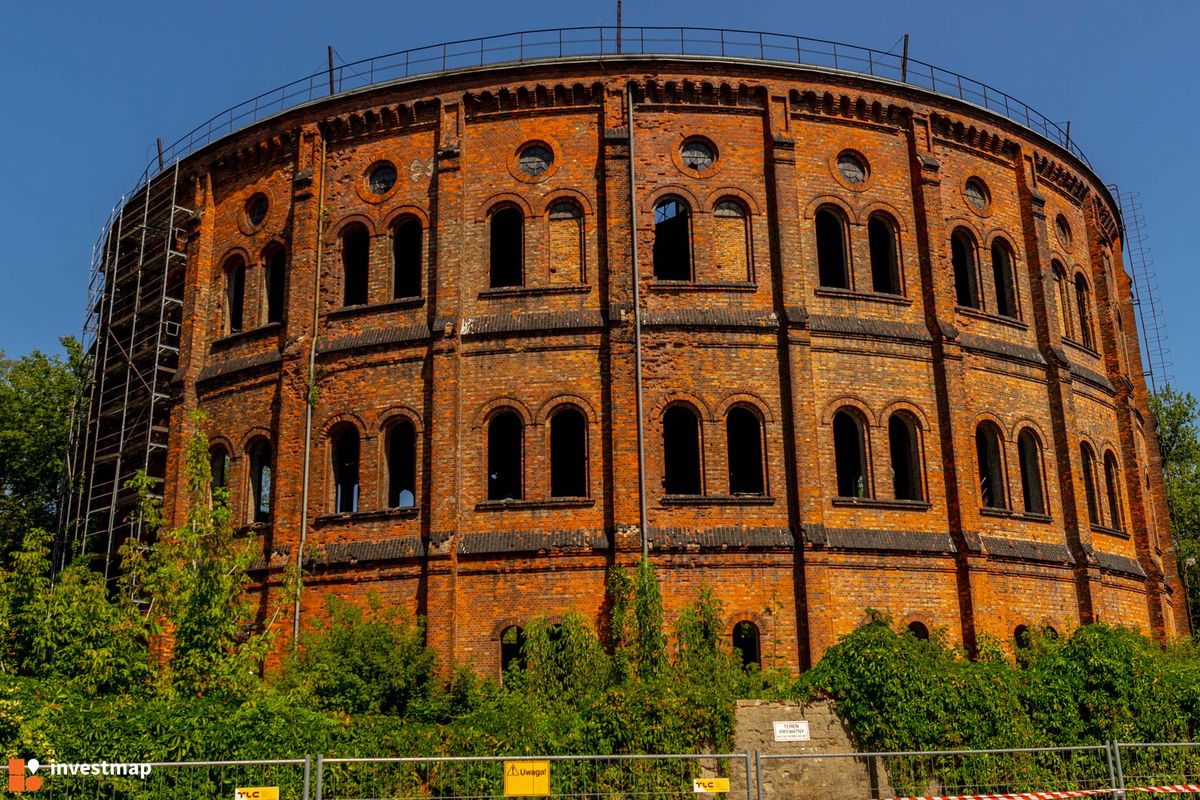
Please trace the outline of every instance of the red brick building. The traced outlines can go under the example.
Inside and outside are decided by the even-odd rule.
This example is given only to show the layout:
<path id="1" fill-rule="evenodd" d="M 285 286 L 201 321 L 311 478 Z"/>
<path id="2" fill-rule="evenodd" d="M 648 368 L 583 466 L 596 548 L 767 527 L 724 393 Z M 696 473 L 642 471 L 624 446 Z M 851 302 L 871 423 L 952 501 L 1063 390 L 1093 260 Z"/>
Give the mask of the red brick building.
<path id="1" fill-rule="evenodd" d="M 496 673 L 505 631 L 540 615 L 599 615 L 609 567 L 640 558 L 643 526 L 669 616 L 711 585 L 749 654 L 803 668 L 878 608 L 919 632 L 941 629 L 970 648 L 982 633 L 1011 643 L 1023 627 L 1049 625 L 1061 632 L 1092 621 L 1128 624 L 1164 640 L 1187 632 L 1113 196 L 1069 143 L 991 110 L 908 82 L 756 58 L 607 55 L 452 69 L 338 94 L 273 115 L 213 141 L 167 169 L 175 195 L 163 251 L 166 345 L 147 416 L 146 463 L 162 468 L 168 513 L 179 519 L 180 452 L 196 408 L 205 411 L 216 479 L 228 487 L 237 519 L 262 542 L 264 608 L 282 602 L 282 568 L 301 557 L 309 571 L 299 609 L 302 623 L 321 613 L 326 593 L 362 599 L 369 592 L 427 619 L 429 642 L 445 657 Z M 122 243 L 159 211 L 154 180 L 127 202 L 105 239 L 114 273 L 95 305 L 103 329 L 120 325 Z M 116 479 L 96 467 L 114 502 L 85 497 L 84 515 L 118 520 Z M 126 386 L 117 370 L 93 402 Z M 106 463 L 98 421 L 90 460 Z"/>

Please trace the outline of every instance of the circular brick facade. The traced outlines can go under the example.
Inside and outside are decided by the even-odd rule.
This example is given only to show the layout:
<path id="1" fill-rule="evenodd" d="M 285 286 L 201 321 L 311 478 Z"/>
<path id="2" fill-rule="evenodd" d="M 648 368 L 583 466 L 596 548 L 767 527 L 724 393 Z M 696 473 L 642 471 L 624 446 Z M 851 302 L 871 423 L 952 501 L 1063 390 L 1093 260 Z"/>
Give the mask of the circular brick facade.
<path id="1" fill-rule="evenodd" d="M 757 626 L 762 658 L 802 668 L 876 608 L 973 648 L 982 633 L 1010 643 L 1018 626 L 1050 625 L 1060 632 L 1093 620 L 1127 624 L 1167 639 L 1187 630 L 1170 544 L 1115 204 L 1102 182 L 1077 158 L 1028 129 L 972 105 L 901 84 L 816 69 L 697 57 L 614 57 L 483 68 L 393 84 L 312 103 L 228 136 L 181 162 L 182 203 L 191 207 L 178 374 L 174 377 L 166 492 L 170 514 L 191 410 L 200 409 L 238 519 L 264 543 L 259 588 L 282 605 L 281 570 L 305 548 L 302 620 L 322 613 L 324 594 L 380 598 L 426 618 L 429 642 L 445 657 L 497 671 L 503 631 L 539 616 L 599 615 L 610 565 L 637 561 L 640 550 L 636 353 L 641 352 L 647 536 L 670 617 L 708 584 L 723 604 L 732 636 L 742 620 Z M 641 311 L 639 344 L 632 310 L 635 240 Z M 316 377 L 306 473 L 309 356 Z"/>

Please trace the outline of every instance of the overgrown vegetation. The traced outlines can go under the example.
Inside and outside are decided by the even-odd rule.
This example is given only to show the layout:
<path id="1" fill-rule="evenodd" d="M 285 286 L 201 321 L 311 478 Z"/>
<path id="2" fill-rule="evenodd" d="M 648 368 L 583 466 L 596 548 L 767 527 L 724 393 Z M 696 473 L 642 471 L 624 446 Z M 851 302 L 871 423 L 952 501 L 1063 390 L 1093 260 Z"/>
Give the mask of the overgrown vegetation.
<path id="1" fill-rule="evenodd" d="M 1200 607 L 1200 405 L 1192 394 L 1168 386 L 1149 396 L 1162 463 L 1170 522 L 1180 569 L 1188 590 L 1188 605 L 1195 628 Z"/>

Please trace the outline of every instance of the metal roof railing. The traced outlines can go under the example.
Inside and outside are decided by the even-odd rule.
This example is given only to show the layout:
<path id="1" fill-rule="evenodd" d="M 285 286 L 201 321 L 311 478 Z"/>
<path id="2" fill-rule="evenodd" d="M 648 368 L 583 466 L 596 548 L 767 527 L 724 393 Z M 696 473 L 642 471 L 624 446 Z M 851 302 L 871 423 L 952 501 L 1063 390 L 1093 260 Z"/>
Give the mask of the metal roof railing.
<path id="1" fill-rule="evenodd" d="M 884 78 L 963 100 L 1011 119 L 1070 151 L 1090 167 L 1090 163 L 1063 127 L 1025 103 L 992 86 L 901 54 L 821 39 L 736 29 L 679 27 L 590 26 L 533 30 L 453 41 L 374 56 L 313 73 L 241 102 L 211 117 L 163 149 L 162 157 L 151 160 L 132 192 L 161 170 L 160 166 L 185 157 L 216 140 L 253 123 L 315 100 L 411 77 L 478 67 L 605 55 L 681 55 L 719 57 L 801 65 Z"/>

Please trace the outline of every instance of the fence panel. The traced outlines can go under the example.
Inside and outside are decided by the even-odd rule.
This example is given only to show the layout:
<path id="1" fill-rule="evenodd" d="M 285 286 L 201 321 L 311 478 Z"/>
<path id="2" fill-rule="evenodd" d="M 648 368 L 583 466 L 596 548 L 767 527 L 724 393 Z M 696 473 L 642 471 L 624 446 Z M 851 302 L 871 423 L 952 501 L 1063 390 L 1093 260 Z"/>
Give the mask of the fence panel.
<path id="1" fill-rule="evenodd" d="M 1114 747 L 1119 778 L 1123 787 L 1146 787 L 1200 783 L 1200 743 L 1116 743 Z M 1131 794 L 1135 799 L 1138 794 Z"/>
<path id="2" fill-rule="evenodd" d="M 235 800 L 235 788 L 278 787 L 278 800 L 309 800 L 310 780 L 310 758 L 301 759 L 241 761 L 149 762 L 150 771 L 144 778 L 137 776 L 71 773 L 67 768 L 56 768 L 48 764 L 41 764 L 36 775 L 43 778 L 44 783 L 33 797 L 43 800 L 171 800 Z M 106 762 L 93 762 L 92 767 Z"/>
<path id="3" fill-rule="evenodd" d="M 810 800 L 865 800 L 869 798 L 953 796 L 1039 791 L 1056 791 L 1105 789 L 1117 791 L 1110 750 L 1105 746 L 1060 748 L 882 753 L 794 754 L 758 754 L 756 766 L 759 800 Z"/>
<path id="4" fill-rule="evenodd" d="M 677 798 L 694 797 L 693 779 L 711 777 L 729 778 L 731 800 L 753 800 L 751 788 L 746 781 L 752 759 L 749 753 L 705 755 L 648 755 L 403 758 L 318 758 L 315 800 L 374 800 L 381 797 L 396 800 L 439 798 L 447 800 L 480 800 L 505 797 L 504 772 L 506 762 L 549 761 L 549 796 L 555 798 Z"/>

